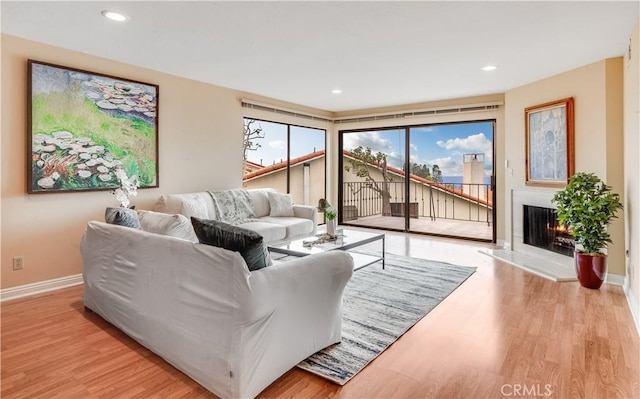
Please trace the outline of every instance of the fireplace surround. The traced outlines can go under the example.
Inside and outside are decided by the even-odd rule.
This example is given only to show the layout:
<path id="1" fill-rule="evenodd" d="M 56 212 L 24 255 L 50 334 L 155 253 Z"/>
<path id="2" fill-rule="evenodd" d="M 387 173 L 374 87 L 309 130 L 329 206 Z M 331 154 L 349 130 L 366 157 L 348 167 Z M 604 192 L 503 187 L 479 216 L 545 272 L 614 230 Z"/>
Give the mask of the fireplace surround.
<path id="1" fill-rule="evenodd" d="M 556 191 L 547 189 L 533 188 L 518 188 L 511 191 L 511 199 L 512 221 L 511 226 L 511 245 L 506 245 L 506 249 L 495 249 L 484 252 L 489 255 L 536 274 L 555 281 L 576 281 L 577 279 L 572 257 L 559 253 L 527 244 L 524 238 L 524 206 L 540 207 L 552 210 L 556 208 L 552 202 L 552 198 Z"/>

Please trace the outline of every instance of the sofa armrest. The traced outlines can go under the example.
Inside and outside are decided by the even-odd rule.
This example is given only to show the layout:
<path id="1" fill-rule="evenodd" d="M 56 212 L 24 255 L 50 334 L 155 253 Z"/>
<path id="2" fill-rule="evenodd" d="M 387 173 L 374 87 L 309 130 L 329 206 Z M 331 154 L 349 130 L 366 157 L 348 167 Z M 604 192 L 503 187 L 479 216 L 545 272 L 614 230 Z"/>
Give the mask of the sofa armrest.
<path id="1" fill-rule="evenodd" d="M 342 324 L 342 298 L 345 287 L 353 273 L 353 260 L 348 253 L 341 251 L 330 251 L 276 264 L 253 272 L 248 280 L 253 294 L 244 298 L 250 302 L 242 304 L 237 310 L 238 324 L 242 327 L 236 336 L 256 338 L 236 343 L 240 352 L 237 358 L 232 359 L 231 370 L 248 369 L 237 365 L 251 365 L 252 369 L 263 370 L 262 376 L 255 376 L 256 384 L 261 390 L 296 364 L 317 351 L 341 340 Z M 237 375 L 239 386 L 248 386 L 251 375 Z"/>
<path id="2" fill-rule="evenodd" d="M 317 230 L 317 218 L 318 212 L 316 207 L 305 205 L 293 205 L 294 215 L 295 217 L 307 219 L 311 220 L 313 223 L 313 230 L 311 234 L 315 234 Z"/>
<path id="3" fill-rule="evenodd" d="M 293 260 L 277 263 L 269 267 L 257 270 L 251 273 L 250 281 L 252 306 L 244 307 L 254 315 L 246 315 L 248 320 L 252 320 L 272 311 L 272 306 L 288 305 L 310 306 L 310 310 L 317 307 L 317 301 L 321 299 L 326 302 L 326 297 L 337 298 L 341 300 L 343 290 L 353 273 L 354 264 L 351 255 L 343 251 L 329 251 L 298 258 Z"/>

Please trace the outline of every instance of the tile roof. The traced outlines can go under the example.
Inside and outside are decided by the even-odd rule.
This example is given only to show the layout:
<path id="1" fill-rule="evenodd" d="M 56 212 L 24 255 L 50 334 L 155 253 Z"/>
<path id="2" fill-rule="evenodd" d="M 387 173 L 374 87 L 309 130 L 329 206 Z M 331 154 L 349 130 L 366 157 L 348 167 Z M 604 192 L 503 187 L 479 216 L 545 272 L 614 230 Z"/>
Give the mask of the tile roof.
<path id="1" fill-rule="evenodd" d="M 451 184 L 438 183 L 411 173 L 408 177 L 412 180 L 473 202 L 490 207 L 492 206 L 492 198 L 483 199 L 472 196 L 463 192 L 462 188 L 458 189 Z M 269 166 L 264 167 L 258 164 L 251 162 L 252 166 L 257 165 L 262 168 L 249 172 L 242 177 L 244 181 L 253 179 L 263 175 L 287 168 L 287 162 L 283 161 Z M 325 156 L 325 150 L 321 150 L 292 159 L 289 165 L 294 166 L 304 162 L 316 159 Z M 405 172 L 398 168 L 391 166 L 386 166 L 390 172 L 400 176 L 405 176 Z M 347 150 L 343 150 L 343 155 L 355 159 L 360 159 L 356 155 Z M 380 163 L 374 163 L 373 166 L 380 167 Z"/>

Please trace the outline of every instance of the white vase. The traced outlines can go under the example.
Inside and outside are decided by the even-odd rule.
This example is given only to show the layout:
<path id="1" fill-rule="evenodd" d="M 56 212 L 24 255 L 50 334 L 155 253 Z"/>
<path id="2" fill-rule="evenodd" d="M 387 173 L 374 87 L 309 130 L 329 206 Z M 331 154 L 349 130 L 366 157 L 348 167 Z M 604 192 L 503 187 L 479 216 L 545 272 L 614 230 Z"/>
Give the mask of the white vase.
<path id="1" fill-rule="evenodd" d="M 336 226 L 337 222 L 336 219 L 331 219 L 333 220 L 327 220 L 326 223 L 326 230 L 327 234 L 331 236 L 335 236 L 336 232 Z"/>

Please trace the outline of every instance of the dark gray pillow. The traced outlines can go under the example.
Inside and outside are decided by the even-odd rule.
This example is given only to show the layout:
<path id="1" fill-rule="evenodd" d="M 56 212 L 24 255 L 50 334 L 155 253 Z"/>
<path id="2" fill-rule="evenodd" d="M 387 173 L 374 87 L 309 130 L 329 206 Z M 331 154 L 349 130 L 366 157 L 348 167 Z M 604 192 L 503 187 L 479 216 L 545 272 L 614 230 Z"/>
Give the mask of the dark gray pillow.
<path id="1" fill-rule="evenodd" d="M 105 213 L 105 220 L 107 223 L 133 228 L 138 229 L 142 229 L 138 216 L 137 212 L 135 210 L 123 207 L 107 207 Z"/>
<path id="2" fill-rule="evenodd" d="M 270 258 L 262 236 L 257 232 L 215 220 L 202 219 L 195 217 L 191 217 L 191 221 L 196 235 L 200 243 L 220 247 L 229 250 L 239 252 L 244 259 L 250 271 L 258 270 L 268 266 Z"/>

